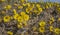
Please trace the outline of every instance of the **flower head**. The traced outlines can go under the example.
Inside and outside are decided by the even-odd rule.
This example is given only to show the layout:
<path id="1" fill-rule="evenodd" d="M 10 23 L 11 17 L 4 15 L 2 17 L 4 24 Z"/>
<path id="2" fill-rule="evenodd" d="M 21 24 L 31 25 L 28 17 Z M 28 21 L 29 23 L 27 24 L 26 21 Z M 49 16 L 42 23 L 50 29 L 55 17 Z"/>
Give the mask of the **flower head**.
<path id="1" fill-rule="evenodd" d="M 23 18 L 21 16 L 17 16 L 19 17 L 17 18 L 18 22 L 23 22 Z"/>
<path id="2" fill-rule="evenodd" d="M 16 21 L 19 16 L 18 14 L 14 14 L 16 15 L 13 15 L 13 17 Z"/>
<path id="3" fill-rule="evenodd" d="M 11 18 L 9 17 L 11 16 L 4 16 L 3 20 L 5 21 L 3 22 L 9 22 Z"/>
<path id="4" fill-rule="evenodd" d="M 45 32 L 45 28 L 44 27 L 40 27 L 39 30 L 39 32 L 44 33 Z"/>
<path id="5" fill-rule="evenodd" d="M 8 10 L 12 8 L 12 6 L 10 5 L 6 5 L 8 6 L 3 7 Z"/>
<path id="6" fill-rule="evenodd" d="M 54 30 L 53 26 L 48 27 L 50 28 L 50 31 L 53 31 Z"/>
<path id="7" fill-rule="evenodd" d="M 58 34 L 60 33 L 60 29 L 59 28 L 55 28 L 54 31 L 57 35 Z"/>
<path id="8" fill-rule="evenodd" d="M 29 19 L 29 15 L 25 14 L 27 15 L 24 15 L 23 19 L 26 21 L 30 20 Z"/>
<path id="9" fill-rule="evenodd" d="M 46 24 L 46 22 L 44 21 L 40 21 L 39 24 L 41 26 L 45 26 Z"/>

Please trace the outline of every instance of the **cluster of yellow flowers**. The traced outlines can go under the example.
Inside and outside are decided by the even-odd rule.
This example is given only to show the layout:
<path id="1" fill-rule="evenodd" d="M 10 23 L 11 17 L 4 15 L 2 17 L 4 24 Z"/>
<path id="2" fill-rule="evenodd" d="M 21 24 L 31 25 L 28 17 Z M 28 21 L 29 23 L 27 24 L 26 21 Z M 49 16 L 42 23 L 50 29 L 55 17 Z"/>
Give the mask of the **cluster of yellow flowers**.
<path id="1" fill-rule="evenodd" d="M 40 28 L 39 26 L 39 31 L 40 33 L 44 33 L 45 32 L 45 28 L 46 22 L 44 21 L 40 21 L 39 24 Z M 49 31 L 52 32 L 54 32 L 56 34 L 60 34 L 60 29 L 58 28 L 54 28 L 54 26 L 52 25 L 49 26 Z M 50 19 L 53 20 L 55 19 Z M 50 23 L 51 23 L 51 22 L 50 21 Z M 35 28 L 34 27 L 34 29 L 35 29 Z"/>
<path id="2" fill-rule="evenodd" d="M 14 14 L 15 15 L 11 16 L 6 15 L 8 16 L 4 16 L 3 20 L 5 21 L 3 22 L 9 22 L 13 19 L 18 21 L 20 23 L 16 26 L 19 28 L 23 26 L 22 25 L 23 21 L 25 26 L 27 23 L 26 23 L 29 19 L 29 15 L 28 15 L 24 12 L 23 11 L 18 14 L 16 11 L 16 9 L 13 9 Z"/>
<path id="3" fill-rule="evenodd" d="M 54 26 L 52 24 L 55 20 L 53 16 L 50 20 L 49 24 L 50 23 L 49 29 L 50 27 L 49 31 L 50 29 L 50 32 L 53 32 L 57 34 L 60 34 L 60 28 L 56 27 L 58 28 L 54 28 Z M 59 22 L 59 17 L 58 20 Z"/>
<path id="4" fill-rule="evenodd" d="M 56 9 L 58 12 L 57 13 L 60 13 L 60 7 L 59 7 L 60 6 L 57 2 L 55 5 L 54 3 L 45 3 L 44 7 L 41 4 L 38 3 L 29 3 L 29 2 L 27 2 L 27 0 L 19 0 L 20 3 L 23 3 L 20 5 L 20 4 L 17 4 L 15 3 L 13 5 L 16 6 L 17 8 L 13 8 L 11 4 L 9 4 L 3 7 L 4 8 L 4 10 L 8 11 L 8 10 L 12 10 L 13 13 L 13 15 L 11 16 L 7 14 L 7 15 L 3 16 L 3 19 L 0 18 L 0 22 L 2 22 L 2 20 L 6 23 L 8 22 L 11 22 L 12 19 L 16 20 L 18 23 L 17 23 L 17 26 L 20 29 L 20 28 L 23 28 L 23 27 L 28 25 L 27 22 L 30 18 L 31 17 L 30 15 L 33 13 L 33 14 L 36 14 L 37 16 L 41 14 L 41 12 L 43 12 L 44 9 L 52 8 L 53 6 L 56 6 Z M 49 24 L 50 24 L 49 29 L 50 32 L 53 32 L 57 34 L 60 34 L 60 29 L 59 28 L 54 28 L 54 26 L 52 24 L 55 21 L 55 18 L 53 17 L 50 18 Z M 47 22 L 43 20 L 39 21 L 39 29 L 38 29 L 40 33 L 44 33 L 45 32 L 45 26 L 46 26 Z M 10 31 L 7 32 L 7 34 L 9 34 L 9 35 L 13 35 L 13 32 Z M 37 30 L 37 27 L 34 26 L 33 29 L 34 31 Z M 5 14 L 6 12 L 5 11 L 2 11 L 2 14 Z M 0 0 L 0 2 L 5 2 L 5 0 Z M 58 21 L 60 21 L 60 18 L 58 18 Z M 17 10 L 22 10 L 19 12 Z M 23 25 L 25 25 L 23 26 Z M 27 2 L 27 3 L 26 2 Z"/>
<path id="5" fill-rule="evenodd" d="M 44 33 L 45 32 L 45 28 L 46 22 L 42 20 L 42 21 L 39 22 L 39 27 L 40 25 L 39 29 L 39 32 Z"/>

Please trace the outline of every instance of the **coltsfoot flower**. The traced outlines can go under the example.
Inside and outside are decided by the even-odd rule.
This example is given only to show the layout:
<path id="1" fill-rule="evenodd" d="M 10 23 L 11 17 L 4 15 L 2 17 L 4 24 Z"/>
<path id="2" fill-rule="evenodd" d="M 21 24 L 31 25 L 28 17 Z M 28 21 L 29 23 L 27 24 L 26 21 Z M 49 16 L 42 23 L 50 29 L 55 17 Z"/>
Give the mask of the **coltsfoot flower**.
<path id="1" fill-rule="evenodd" d="M 59 28 L 55 28 L 54 31 L 54 33 L 59 34 L 60 34 L 60 29 Z"/>
<path id="2" fill-rule="evenodd" d="M 20 16 L 18 16 L 17 21 L 19 22 L 23 22 L 23 18 Z"/>
<path id="3" fill-rule="evenodd" d="M 45 28 L 44 27 L 40 27 L 39 30 L 39 32 L 44 33 L 45 32 Z"/>
<path id="4" fill-rule="evenodd" d="M 49 29 L 52 33 L 54 29 L 53 26 L 50 26 Z"/>
<path id="5" fill-rule="evenodd" d="M 7 11 L 8 10 L 12 8 L 12 6 L 10 5 L 8 5 L 4 7 Z"/>
<path id="6" fill-rule="evenodd" d="M 3 20 L 5 21 L 3 22 L 9 22 L 11 18 L 9 17 L 11 16 L 4 16 Z"/>
<path id="7" fill-rule="evenodd" d="M 41 26 L 45 26 L 46 24 L 46 22 L 44 21 L 40 21 L 39 24 Z"/>
<path id="8" fill-rule="evenodd" d="M 27 15 L 24 15 L 23 19 L 26 21 L 30 20 L 29 19 L 29 15 L 25 14 Z"/>

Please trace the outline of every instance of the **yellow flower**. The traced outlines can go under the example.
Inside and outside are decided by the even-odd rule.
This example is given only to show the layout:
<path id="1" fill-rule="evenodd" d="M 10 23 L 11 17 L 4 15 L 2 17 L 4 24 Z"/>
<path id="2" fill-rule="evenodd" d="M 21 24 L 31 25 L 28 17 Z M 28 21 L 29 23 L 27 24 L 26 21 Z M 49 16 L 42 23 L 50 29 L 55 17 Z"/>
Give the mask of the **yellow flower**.
<path id="1" fill-rule="evenodd" d="M 43 11 L 42 8 L 38 8 L 38 9 L 41 13 Z"/>
<path id="2" fill-rule="evenodd" d="M 46 22 L 44 21 L 40 21 L 39 24 L 41 26 L 45 26 L 46 24 Z"/>
<path id="3" fill-rule="evenodd" d="M 37 15 L 38 15 L 43 11 L 42 8 L 38 8 L 38 10 Z"/>
<path id="4" fill-rule="evenodd" d="M 32 11 L 33 7 L 29 7 L 30 11 Z"/>
<path id="5" fill-rule="evenodd" d="M 34 8 L 35 4 L 32 4 L 32 8 Z"/>
<path id="6" fill-rule="evenodd" d="M 33 6 L 28 7 L 29 10 L 31 11 L 33 8 Z"/>
<path id="7" fill-rule="evenodd" d="M 18 22 L 23 22 L 23 18 L 21 16 L 17 16 L 19 17 L 17 18 Z"/>
<path id="8" fill-rule="evenodd" d="M 45 28 L 44 27 L 40 27 L 39 30 L 39 32 L 44 33 L 45 32 Z"/>
<path id="9" fill-rule="evenodd" d="M 22 23 L 18 23 L 20 24 L 17 24 L 17 26 L 20 30 L 21 27 L 22 29 L 23 27 Z"/>
<path id="10" fill-rule="evenodd" d="M 12 8 L 11 5 L 6 5 L 8 6 L 3 7 L 8 10 Z"/>
<path id="11" fill-rule="evenodd" d="M 54 30 L 53 26 L 51 26 L 49 27 L 50 31 L 53 31 Z"/>
<path id="12" fill-rule="evenodd" d="M 13 35 L 13 32 L 9 31 L 6 33 L 9 35 Z"/>
<path id="13" fill-rule="evenodd" d="M 22 11 L 21 13 L 20 11 L 20 15 L 24 16 L 26 13 Z"/>
<path id="14" fill-rule="evenodd" d="M 41 12 L 35 9 L 33 12 L 38 15 L 41 13 Z"/>
<path id="15" fill-rule="evenodd" d="M 3 20 L 4 18 L 4 22 L 9 22 L 11 18 L 9 17 L 11 16 L 4 16 Z"/>
<path id="16" fill-rule="evenodd" d="M 55 28 L 54 31 L 57 35 L 58 34 L 60 33 L 60 29 L 59 28 Z"/>
<path id="17" fill-rule="evenodd" d="M 14 10 L 13 8 L 13 13 L 16 14 L 17 13 L 15 8 Z"/>
<path id="18" fill-rule="evenodd" d="M 30 3 L 27 3 L 28 7 L 32 6 L 30 4 Z"/>
<path id="19" fill-rule="evenodd" d="M 38 8 L 41 7 L 40 4 L 36 4 L 36 8 L 37 6 Z"/>
<path id="20" fill-rule="evenodd" d="M 23 6 L 27 6 L 28 5 L 23 3 Z"/>
<path id="21" fill-rule="evenodd" d="M 26 21 L 30 20 L 29 19 L 29 15 L 25 14 L 27 15 L 24 15 L 23 19 Z"/>
<path id="22" fill-rule="evenodd" d="M 13 17 L 16 21 L 19 16 L 18 14 L 14 14 L 16 15 L 13 15 Z"/>
<path id="23" fill-rule="evenodd" d="M 30 9 L 26 8 L 26 12 L 29 13 L 30 11 Z"/>
<path id="24" fill-rule="evenodd" d="M 22 6 L 18 6 L 18 9 L 22 9 L 24 7 Z"/>

